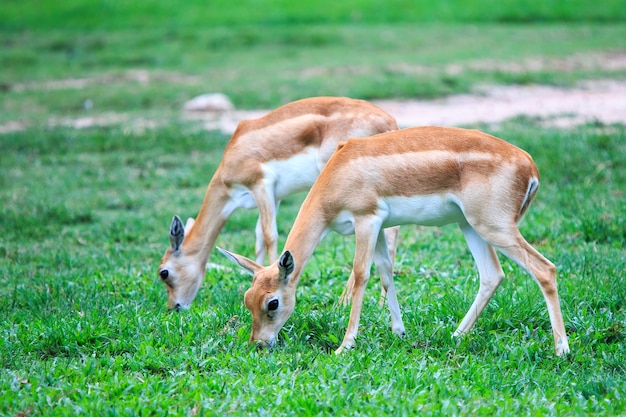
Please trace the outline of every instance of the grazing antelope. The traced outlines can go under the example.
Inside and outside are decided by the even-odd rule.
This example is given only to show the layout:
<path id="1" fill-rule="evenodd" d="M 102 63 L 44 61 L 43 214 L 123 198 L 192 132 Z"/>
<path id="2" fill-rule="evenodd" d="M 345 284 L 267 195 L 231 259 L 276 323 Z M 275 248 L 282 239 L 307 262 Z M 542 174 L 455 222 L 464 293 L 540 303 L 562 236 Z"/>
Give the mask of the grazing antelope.
<path id="1" fill-rule="evenodd" d="M 381 134 L 369 139 L 350 139 L 332 156 L 303 203 L 286 241 L 285 250 L 276 262 L 266 268 L 239 255 L 223 251 L 226 256 L 254 274 L 252 286 L 245 294 L 244 301 L 253 318 L 251 340 L 273 344 L 278 333 L 294 310 L 296 289 L 304 267 L 322 238 L 331 229 L 343 234 L 355 233 L 356 245 L 351 278 L 353 282 L 351 312 L 346 334 L 336 353 L 354 346 L 372 259 L 377 262 L 387 294 L 393 332 L 402 336 L 405 331 L 394 287 L 391 271 L 392 266 L 381 230 L 385 227 L 406 224 L 415 224 L 435 226 L 455 223 L 459 225 L 477 265 L 480 279 L 480 287 L 474 302 L 454 333 L 458 336 L 468 333 L 504 278 L 496 249 L 528 271 L 538 283 L 546 301 L 553 332 L 557 355 L 566 354 L 569 349 L 558 297 L 554 265 L 534 249 L 521 235 L 518 226 L 539 186 L 539 171 L 528 153 L 502 140 L 479 131 L 439 127 L 419 127 Z"/>
<path id="2" fill-rule="evenodd" d="M 365 101 L 338 97 L 318 97 L 299 100 L 280 107 L 261 118 L 241 122 L 226 146 L 222 160 L 209 184 L 196 220 L 189 219 L 185 227 L 176 215 L 171 222 L 169 235 L 171 244 L 162 258 L 158 272 L 167 289 L 168 309 L 187 309 L 195 297 L 204 278 L 208 257 L 223 226 L 237 208 L 259 208 L 259 217 L 256 227 L 256 259 L 258 263 L 264 262 L 267 255 L 271 263 L 278 258 L 276 215 L 279 202 L 288 196 L 309 189 L 340 142 L 353 136 L 364 137 L 398 129 L 394 118 L 377 107 Z M 396 229 L 389 232 L 390 239 L 395 243 Z"/>

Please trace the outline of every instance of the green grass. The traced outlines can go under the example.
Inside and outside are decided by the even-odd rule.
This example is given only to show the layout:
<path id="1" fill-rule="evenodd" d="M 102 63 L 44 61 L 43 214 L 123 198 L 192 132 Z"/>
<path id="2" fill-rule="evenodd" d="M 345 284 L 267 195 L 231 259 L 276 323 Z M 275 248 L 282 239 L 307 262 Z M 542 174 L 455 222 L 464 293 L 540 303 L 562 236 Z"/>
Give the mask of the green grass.
<path id="1" fill-rule="evenodd" d="M 49 2 L 43 14 L 37 0 L 6 0 L 0 15 L 0 28 L 14 29 L 37 28 L 49 29 L 61 26 L 82 29 L 105 28 L 143 28 L 157 25 L 169 28 L 180 26 L 200 27 L 222 25 L 234 26 L 243 25 L 321 24 L 423 22 L 441 21 L 456 22 L 498 22 L 511 23 L 548 22 L 613 22 L 626 20 L 626 7 L 621 0 L 604 0 L 597 2 L 586 0 L 557 1 L 503 0 L 495 4 L 488 0 L 444 0 L 437 2 L 422 0 L 394 0 L 380 1 L 347 0 L 340 2 L 321 0 L 314 4 L 293 2 L 288 0 L 241 0 L 235 4 L 225 0 L 213 0 L 209 2 L 198 0 L 191 0 L 182 5 L 172 1 L 154 0 L 139 2 L 126 2 L 119 0 L 98 1 L 68 0 L 61 2 Z"/>
<path id="2" fill-rule="evenodd" d="M 602 67 L 603 56 L 624 54 L 626 10 L 622 1 L 468 1 L 316 2 L 314 7 L 295 1 L 186 2 L 56 1 L 7 0 L 0 7 L 0 307 L 0 415 L 413 415 L 622 415 L 626 409 L 626 281 L 626 168 L 626 127 L 593 124 L 566 131 L 550 129 L 523 118 L 485 129 L 526 149 L 534 156 L 542 175 L 542 187 L 521 228 L 526 238 L 558 266 L 559 287 L 572 355 L 556 359 L 545 304 L 537 285 L 514 264 L 502 262 L 507 278 L 471 333 L 457 344 L 450 336 L 473 300 L 478 284 L 472 258 L 457 228 L 403 227 L 396 265 L 396 283 L 408 336 L 401 340 L 391 334 L 387 309 L 377 308 L 378 282 L 369 285 L 356 349 L 338 357 L 333 354 L 347 326 L 348 310 L 336 302 L 348 277 L 353 250 L 353 237 L 327 236 L 308 265 L 299 288 L 297 308 L 273 350 L 258 352 L 247 344 L 252 320 L 241 302 L 250 278 L 238 271 L 210 271 L 190 312 L 168 314 L 164 288 L 155 271 L 166 244 L 171 215 L 195 216 L 228 138 L 179 116 L 182 103 L 196 94 L 215 91 L 227 92 L 239 108 L 270 108 L 300 97 L 327 94 L 365 98 L 432 97 L 468 91 L 484 83 L 541 83 L 566 86 L 584 78 L 624 78 L 626 71 Z M 218 245 L 249 256 L 253 253 L 255 211 L 237 212 L 218 239 Z M 123 123 L 85 129 L 62 127 L 63 120 L 111 115 L 126 117 Z M 304 196 L 299 194 L 280 205 L 279 232 L 283 242 Z M 24 130 L 6 133 L 6 124 L 20 122 Z M 214 251 L 210 261 L 231 266 Z M 556 65 L 573 57 L 579 65 Z"/>
<path id="3" fill-rule="evenodd" d="M 165 290 L 154 271 L 166 244 L 170 215 L 195 216 L 208 180 L 220 158 L 226 138 L 185 124 L 137 133 L 118 128 L 75 130 L 61 128 L 34 130 L 0 136 L 1 155 L 0 324 L 0 414 L 96 414 L 100 415 L 329 414 L 353 415 L 353 409 L 365 414 L 496 415 L 526 414 L 541 415 L 620 414 L 626 409 L 625 284 L 626 203 L 624 198 L 626 130 L 619 126 L 588 126 L 569 131 L 547 130 L 514 121 L 493 132 L 532 152 L 542 174 L 542 187 L 521 228 L 526 237 L 558 266 L 561 297 L 572 354 L 564 359 L 555 358 L 546 307 L 536 284 L 518 268 L 504 261 L 507 278 L 470 335 L 455 345 L 450 336 L 478 290 L 472 259 L 456 227 L 432 228 L 404 227 L 398 256 L 396 281 L 408 335 L 403 341 L 390 334 L 388 311 L 377 307 L 378 283 L 370 284 L 356 349 L 338 357 L 333 355 L 347 324 L 348 309 L 335 304 L 348 275 L 354 240 L 332 234 L 318 248 L 301 281 L 297 309 L 283 331 L 277 348 L 258 353 L 247 344 L 251 320 L 241 301 L 250 278 L 238 271 L 219 273 L 211 270 L 191 311 L 172 315 L 165 309 Z M 219 239 L 217 244 L 251 256 L 255 212 L 238 212 Z M 283 203 L 279 225 L 282 240 L 289 229 L 302 195 Z M 214 252 L 211 261 L 229 265 Z"/>

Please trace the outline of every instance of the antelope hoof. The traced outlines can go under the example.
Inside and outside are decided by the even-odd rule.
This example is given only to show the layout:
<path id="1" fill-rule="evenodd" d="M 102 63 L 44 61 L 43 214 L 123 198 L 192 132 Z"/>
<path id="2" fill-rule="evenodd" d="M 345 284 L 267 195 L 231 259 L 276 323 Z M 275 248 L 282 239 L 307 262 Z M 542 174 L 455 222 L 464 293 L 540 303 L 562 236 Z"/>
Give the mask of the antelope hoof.
<path id="1" fill-rule="evenodd" d="M 452 338 L 455 339 L 461 338 L 461 337 L 465 335 L 465 333 L 459 329 L 458 329 L 452 334 Z"/>
<path id="2" fill-rule="evenodd" d="M 558 340 L 556 348 L 556 355 L 561 357 L 566 355 L 570 353 L 570 350 L 567 339 L 563 338 L 562 338 Z"/>
<path id="3" fill-rule="evenodd" d="M 335 350 L 335 354 L 337 355 L 341 354 L 344 350 L 346 351 L 350 350 L 354 348 L 354 344 L 342 344 L 339 348 Z"/>
<path id="4" fill-rule="evenodd" d="M 398 327 L 396 328 L 392 328 L 392 332 L 398 336 L 398 337 L 403 338 L 406 336 L 405 328 L 403 327 Z"/>

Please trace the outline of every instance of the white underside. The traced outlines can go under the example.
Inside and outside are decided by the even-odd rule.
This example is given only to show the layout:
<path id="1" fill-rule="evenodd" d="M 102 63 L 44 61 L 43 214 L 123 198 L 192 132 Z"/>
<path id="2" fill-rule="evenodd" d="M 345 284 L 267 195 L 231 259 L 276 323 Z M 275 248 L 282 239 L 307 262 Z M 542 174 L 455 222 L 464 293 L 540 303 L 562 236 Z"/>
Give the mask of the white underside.
<path id="1" fill-rule="evenodd" d="M 429 195 L 425 196 L 401 197 L 389 197 L 379 200 L 379 205 L 381 212 L 387 214 L 383 219 L 383 227 L 387 227 L 405 224 L 415 224 L 429 226 L 438 226 L 461 221 L 464 217 L 459 201 L 453 195 Z"/>
<path id="2" fill-rule="evenodd" d="M 318 148 L 311 147 L 306 149 L 303 153 L 299 153 L 288 159 L 271 161 L 267 162 L 263 166 L 266 182 L 273 185 L 275 198 L 280 200 L 295 193 L 309 190 L 319 175 L 324 163 L 320 162 Z"/>
<path id="3" fill-rule="evenodd" d="M 323 163 L 320 162 L 318 148 L 307 148 L 305 152 L 295 155 L 289 159 L 270 161 L 264 164 L 262 168 L 264 173 L 264 182 L 269 192 L 277 202 L 295 193 L 308 190 L 319 176 Z M 223 214 L 229 215 L 238 208 L 252 209 L 258 207 L 249 188 L 241 184 L 232 184 L 230 190 L 231 201 L 225 206 Z"/>
<path id="4" fill-rule="evenodd" d="M 427 196 L 399 197 L 387 197 L 379 199 L 378 205 L 379 209 L 377 214 L 381 219 L 383 228 L 407 224 L 413 224 L 429 226 L 438 226 L 463 221 L 465 218 L 459 202 L 453 195 L 429 195 Z M 354 234 L 355 215 L 348 211 L 341 211 L 328 228 L 344 235 Z"/>
<path id="5" fill-rule="evenodd" d="M 257 207 L 256 203 L 250 191 L 246 186 L 239 184 L 232 184 L 230 188 L 230 195 L 231 199 L 225 207 L 224 212 L 227 218 L 235 209 L 240 208 L 251 209 Z"/>

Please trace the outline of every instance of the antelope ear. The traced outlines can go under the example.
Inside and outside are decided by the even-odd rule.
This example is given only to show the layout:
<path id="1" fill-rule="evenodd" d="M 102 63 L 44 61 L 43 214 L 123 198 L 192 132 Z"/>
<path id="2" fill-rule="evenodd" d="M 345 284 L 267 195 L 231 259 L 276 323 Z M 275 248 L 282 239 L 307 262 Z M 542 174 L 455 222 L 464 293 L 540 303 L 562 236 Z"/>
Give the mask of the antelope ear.
<path id="1" fill-rule="evenodd" d="M 230 260 L 235 263 L 241 267 L 246 271 L 252 275 L 254 275 L 258 270 L 262 268 L 262 266 L 251 260 L 243 256 L 233 253 L 221 248 L 216 246 L 217 250 Z"/>
<path id="2" fill-rule="evenodd" d="M 189 217 L 184 227 L 184 234 L 187 235 L 188 235 L 191 229 L 195 223 L 195 219 L 190 217 Z"/>
<path id="3" fill-rule="evenodd" d="M 180 251 L 180 247 L 184 239 L 185 231 L 183 224 L 181 220 L 178 216 L 174 216 L 171 223 L 169 235 L 170 239 L 171 245 L 172 250 L 176 253 Z"/>
<path id="4" fill-rule="evenodd" d="M 295 262 L 292 255 L 290 251 L 285 251 L 279 259 L 278 263 L 280 278 L 286 282 L 289 280 L 290 276 L 293 272 L 295 267 Z"/>

